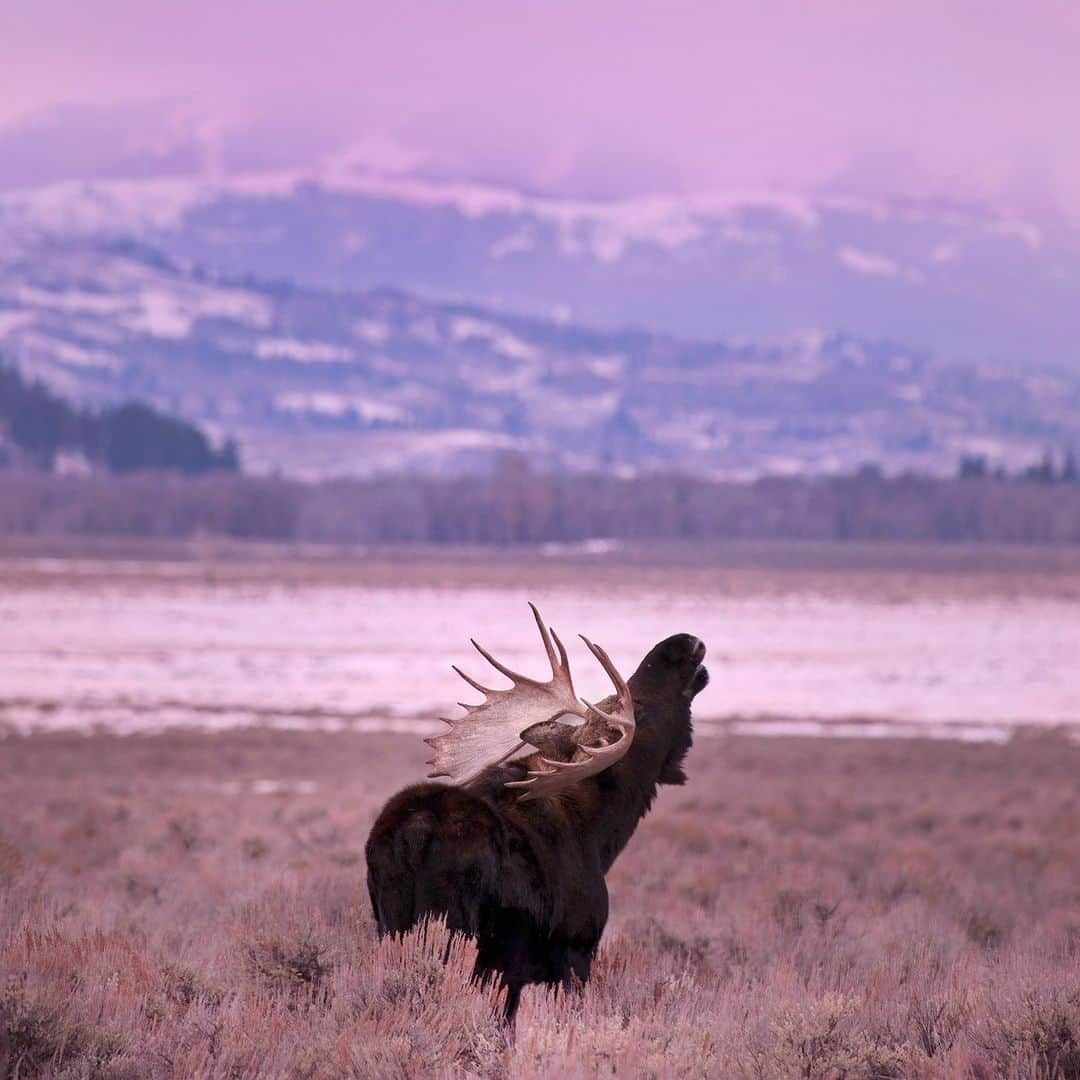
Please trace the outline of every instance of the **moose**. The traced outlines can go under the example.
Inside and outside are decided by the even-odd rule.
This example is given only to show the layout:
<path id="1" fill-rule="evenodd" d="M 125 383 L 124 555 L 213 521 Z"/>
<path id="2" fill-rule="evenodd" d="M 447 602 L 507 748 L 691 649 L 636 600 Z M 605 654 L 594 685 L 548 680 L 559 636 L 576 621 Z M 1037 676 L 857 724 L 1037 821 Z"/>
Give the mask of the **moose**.
<path id="1" fill-rule="evenodd" d="M 450 930 L 471 936 L 477 942 L 476 976 L 502 981 L 507 1018 L 514 1019 L 523 987 L 534 982 L 569 988 L 586 982 L 609 914 L 605 875 L 656 798 L 658 786 L 685 784 L 683 761 L 692 741 L 691 701 L 708 684 L 704 644 L 691 634 L 679 633 L 653 646 L 627 682 L 601 647 L 581 637 L 614 686 L 614 694 L 593 705 L 576 697 L 565 645 L 530 604 L 551 669 L 551 680 L 540 681 L 510 670 L 474 640 L 476 650 L 512 684 L 508 689 L 487 688 L 455 666 L 454 670 L 485 699 L 457 718 L 444 720 L 450 729 L 426 740 L 434 751 L 429 778 L 445 777 L 450 783 L 419 783 L 391 797 L 378 817 L 366 845 L 369 892 L 380 936 L 405 933 L 426 917 L 444 917 Z"/>

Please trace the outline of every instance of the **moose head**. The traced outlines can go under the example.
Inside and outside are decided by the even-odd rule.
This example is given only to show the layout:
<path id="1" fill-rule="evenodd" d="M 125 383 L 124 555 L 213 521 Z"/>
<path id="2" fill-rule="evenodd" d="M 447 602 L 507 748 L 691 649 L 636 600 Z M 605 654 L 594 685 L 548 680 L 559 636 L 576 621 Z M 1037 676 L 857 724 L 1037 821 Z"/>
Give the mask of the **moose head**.
<path id="1" fill-rule="evenodd" d="M 627 684 L 604 649 L 580 635 L 613 684 L 615 694 L 598 704 L 587 703 L 576 696 L 565 647 L 554 630 L 546 627 L 536 605 L 530 604 L 551 669 L 551 679 L 541 681 L 511 670 L 473 639 L 472 646 L 513 685 L 506 690 L 486 687 L 454 665 L 454 670 L 485 698 L 481 705 L 463 705 L 465 716 L 444 719 L 450 731 L 424 740 L 435 750 L 430 777 L 448 777 L 452 783 L 468 785 L 489 767 L 501 764 L 525 751 L 526 777 L 505 782 L 508 788 L 520 790 L 519 800 L 555 795 L 615 765 L 628 754 L 638 736 L 638 712 L 643 726 L 637 757 L 663 757 L 656 779 L 660 783 L 684 783 L 681 761 L 691 743 L 689 702 L 707 684 L 708 676 L 702 665 L 706 646 L 688 633 L 672 636 L 651 649 Z M 654 753 L 647 755 L 641 752 L 646 743 Z"/>

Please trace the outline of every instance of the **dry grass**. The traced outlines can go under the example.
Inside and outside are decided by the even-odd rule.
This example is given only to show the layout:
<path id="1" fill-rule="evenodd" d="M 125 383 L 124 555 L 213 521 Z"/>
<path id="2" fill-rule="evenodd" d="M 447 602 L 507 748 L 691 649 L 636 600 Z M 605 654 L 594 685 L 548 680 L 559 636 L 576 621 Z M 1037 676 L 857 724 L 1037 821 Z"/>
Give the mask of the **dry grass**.
<path id="1" fill-rule="evenodd" d="M 779 541 L 620 542 L 603 554 L 591 554 L 577 546 L 363 546 L 280 543 L 225 540 L 171 541 L 131 538 L 0 537 L 0 577 L 6 590 L 94 588 L 166 582 L 287 587 L 342 586 L 478 589 L 518 589 L 526 586 L 537 595 L 558 587 L 722 592 L 734 596 L 805 594 L 902 602 L 917 597 L 964 599 L 996 597 L 1080 599 L 1080 546 Z"/>
<path id="2" fill-rule="evenodd" d="M 527 992 L 513 1038 L 498 1024 L 495 995 L 469 984 L 470 947 L 457 943 L 444 967 L 445 935 L 439 926 L 403 943 L 377 943 L 363 885 L 363 842 L 378 805 L 397 786 L 422 774 L 423 746 L 407 738 L 241 732 L 219 735 L 9 737 L 0 746 L 0 1073 L 11 1076 L 407 1076 L 429 1074 L 528 1077 L 567 1075 L 806 1077 L 1080 1077 L 1080 750 L 1058 737 L 1033 735 L 1003 747 L 917 742 L 761 740 L 703 741 L 692 751 L 690 786 L 665 792 L 610 876 L 613 918 L 590 984 L 581 996 Z"/>

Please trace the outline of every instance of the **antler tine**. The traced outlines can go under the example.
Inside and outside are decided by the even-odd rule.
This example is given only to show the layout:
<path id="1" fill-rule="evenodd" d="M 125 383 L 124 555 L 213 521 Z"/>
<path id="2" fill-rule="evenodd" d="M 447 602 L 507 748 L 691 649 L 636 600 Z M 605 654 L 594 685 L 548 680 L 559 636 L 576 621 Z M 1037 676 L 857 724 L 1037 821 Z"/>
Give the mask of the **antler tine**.
<path id="1" fill-rule="evenodd" d="M 474 639 L 469 639 L 472 645 L 495 669 L 516 684 L 526 683 L 535 684 L 536 680 L 510 669 L 499 661 Z"/>
<path id="2" fill-rule="evenodd" d="M 538 797 L 556 795 L 567 787 L 587 777 L 596 775 L 613 765 L 625 755 L 634 736 L 631 730 L 621 730 L 619 738 L 614 742 L 597 748 L 581 744 L 578 748 L 586 753 L 585 759 L 574 761 L 562 761 L 540 757 L 541 767 L 532 766 L 525 780 L 507 782 L 505 786 L 509 788 L 520 789 L 519 801 L 528 801 Z"/>
<path id="3" fill-rule="evenodd" d="M 508 668 L 475 640 L 471 643 L 486 661 L 513 684 L 509 689 L 489 689 L 454 665 L 453 670 L 486 699 L 479 705 L 463 705 L 466 715 L 456 720 L 445 720 L 451 730 L 425 740 L 435 751 L 430 776 L 447 776 L 457 783 L 469 783 L 487 766 L 502 763 L 530 743 L 540 751 L 524 780 L 506 783 L 509 787 L 521 789 L 522 799 L 555 794 L 565 787 L 608 768 L 625 755 L 635 735 L 634 705 L 628 686 L 605 651 L 582 635 L 582 640 L 607 673 L 616 691 L 616 703 L 610 713 L 580 700 L 575 694 L 566 647 L 553 629 L 546 626 L 536 605 L 529 603 L 552 671 L 550 681 L 536 680 Z M 561 717 L 578 716 L 582 724 L 558 723 Z M 555 760 L 547 755 L 553 748 L 570 760 Z"/>
<path id="4" fill-rule="evenodd" d="M 593 643 L 583 635 L 579 635 L 610 678 L 616 692 L 616 705 L 610 713 L 586 702 L 588 710 L 609 728 L 607 735 L 600 734 L 595 727 L 583 725 L 578 732 L 590 731 L 589 738 L 618 736 L 611 741 L 594 745 L 578 740 L 574 752 L 580 751 L 582 756 L 563 761 L 541 755 L 523 780 L 507 782 L 505 786 L 520 790 L 519 801 L 526 801 L 540 797 L 556 795 L 570 785 L 601 772 L 618 762 L 628 751 L 635 735 L 634 705 L 629 687 L 603 648 Z"/>
<path id="5" fill-rule="evenodd" d="M 474 639 L 471 643 L 486 661 L 514 685 L 503 690 L 486 687 L 454 664 L 453 669 L 467 684 L 483 695 L 483 702 L 475 705 L 462 704 L 466 715 L 446 722 L 451 729 L 426 741 L 435 751 L 430 776 L 446 776 L 456 783 L 467 783 L 488 766 L 504 761 L 524 747 L 524 732 L 531 732 L 533 738 L 554 737 L 551 725 L 558 725 L 561 717 L 573 716 L 584 722 L 589 716 L 587 707 L 575 696 L 566 649 L 554 631 L 546 627 L 536 605 L 530 604 L 551 668 L 551 678 L 545 682 L 511 670 Z M 573 724 L 560 724 L 570 730 Z"/>
<path id="6" fill-rule="evenodd" d="M 616 690 L 618 711 L 625 711 L 628 704 L 632 702 L 631 694 L 627 684 L 604 649 L 592 642 L 583 635 L 579 635 L 590 651 L 599 662 L 611 680 Z M 618 717 L 605 712 L 594 705 L 589 706 L 609 721 L 625 723 L 625 717 Z"/>
<path id="7" fill-rule="evenodd" d="M 552 669 L 553 676 L 558 676 L 560 668 L 549 632 L 536 605 L 529 600 L 529 606 L 532 612 L 541 636 L 548 659 Z M 551 634 L 555 633 L 552 629 Z"/>
<path id="8" fill-rule="evenodd" d="M 558 648 L 560 660 L 560 670 L 564 672 L 568 679 L 570 676 L 569 663 L 567 651 L 563 643 L 556 632 L 551 627 L 551 634 Z"/>
<path id="9" fill-rule="evenodd" d="M 594 643 L 583 635 L 579 635 L 588 648 L 601 664 L 608 675 L 620 696 L 629 696 L 629 689 L 625 681 L 614 665 L 606 651 L 600 646 Z"/>
<path id="10" fill-rule="evenodd" d="M 452 669 L 465 681 L 476 690 L 486 695 L 492 693 L 492 690 L 484 686 L 470 676 L 457 666 L 452 664 Z"/>
<path id="11" fill-rule="evenodd" d="M 553 627 L 547 627 L 536 605 L 530 601 L 529 605 L 533 612 L 551 667 L 553 680 L 565 686 L 571 698 L 576 698 L 566 648 Z M 558 651 L 557 657 L 555 646 Z"/>
<path id="12" fill-rule="evenodd" d="M 576 700 L 577 696 L 574 688 L 567 651 L 563 643 L 552 627 L 551 633 L 559 653 L 559 665 L 557 669 L 553 666 L 553 676 L 555 680 L 563 683 L 570 698 Z"/>

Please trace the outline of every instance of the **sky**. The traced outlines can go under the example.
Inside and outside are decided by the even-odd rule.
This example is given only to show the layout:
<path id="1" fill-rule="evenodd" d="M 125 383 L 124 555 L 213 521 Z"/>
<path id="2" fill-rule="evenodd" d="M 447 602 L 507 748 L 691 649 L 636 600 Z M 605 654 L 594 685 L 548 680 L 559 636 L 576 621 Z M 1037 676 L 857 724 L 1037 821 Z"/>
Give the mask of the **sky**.
<path id="1" fill-rule="evenodd" d="M 988 201 L 1027 214 L 1080 218 L 1080 4 L 1055 0 L 828 0 L 748 3 L 615 0 L 398 0 L 371 4 L 368 0 L 36 0 L 4 4 L 0 20 L 0 189 L 71 178 L 190 174 L 212 176 L 280 169 L 400 171 L 585 199 L 722 190 L 832 191 L 858 195 Z"/>

